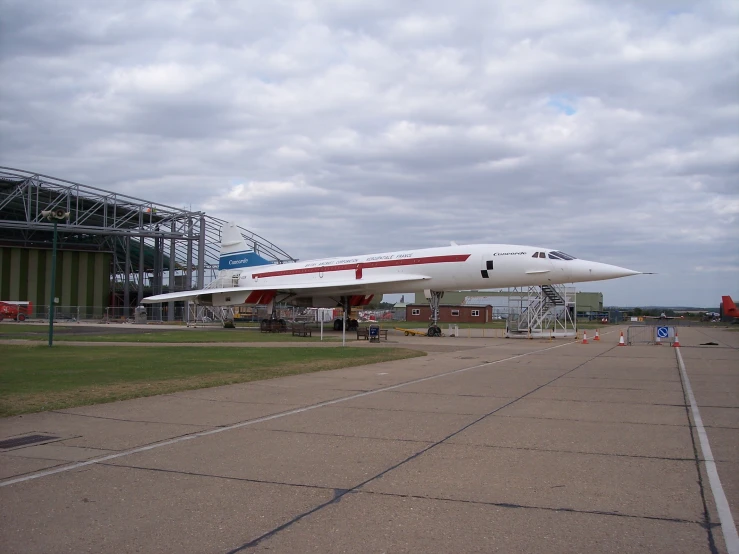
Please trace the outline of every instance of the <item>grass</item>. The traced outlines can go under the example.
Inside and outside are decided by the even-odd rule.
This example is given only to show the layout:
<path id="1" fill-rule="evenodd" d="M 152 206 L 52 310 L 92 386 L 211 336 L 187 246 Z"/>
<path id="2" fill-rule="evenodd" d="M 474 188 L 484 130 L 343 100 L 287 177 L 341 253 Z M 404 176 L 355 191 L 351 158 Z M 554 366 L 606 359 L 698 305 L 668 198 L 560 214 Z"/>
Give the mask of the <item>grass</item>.
<path id="1" fill-rule="evenodd" d="M 48 333 L 48 326 L 43 326 L 21 323 L 7 322 L 3 322 L 0 326 L 0 338 L 7 338 L 6 335 L 14 335 L 26 333 Z"/>
<path id="2" fill-rule="evenodd" d="M 75 346 L 62 344 L 51 348 L 39 345 L 0 345 L 0 417 L 32 412 L 94 404 L 179 391 L 252 381 L 382 362 L 425 355 L 416 351 L 391 348 L 325 348 L 321 347 L 220 349 L 204 347 L 176 347 L 119 348 L 108 346 Z"/>
<path id="3" fill-rule="evenodd" d="M 205 343 L 222 342 L 226 343 L 271 342 L 320 342 L 320 332 L 314 332 L 312 337 L 302 337 L 294 336 L 290 333 L 263 333 L 253 329 L 194 328 L 177 330 L 151 329 L 133 329 L 124 327 L 54 326 L 54 342 L 73 341 L 98 342 L 179 343 Z M 16 324 L 16 325 L 3 325 L 0 329 L 0 338 L 7 338 L 48 341 L 48 326 Z M 324 341 L 334 341 L 337 339 L 324 333 Z"/>
<path id="4" fill-rule="evenodd" d="M 306 337 L 294 336 L 290 333 L 262 333 L 258 331 L 245 331 L 222 329 L 209 330 L 180 330 L 150 332 L 146 331 L 139 333 L 117 333 L 93 335 L 71 335 L 55 337 L 55 341 L 125 342 L 154 343 L 222 343 L 277 342 L 320 342 L 320 336 Z M 334 340 L 334 337 L 328 337 L 324 336 L 324 340 Z"/>

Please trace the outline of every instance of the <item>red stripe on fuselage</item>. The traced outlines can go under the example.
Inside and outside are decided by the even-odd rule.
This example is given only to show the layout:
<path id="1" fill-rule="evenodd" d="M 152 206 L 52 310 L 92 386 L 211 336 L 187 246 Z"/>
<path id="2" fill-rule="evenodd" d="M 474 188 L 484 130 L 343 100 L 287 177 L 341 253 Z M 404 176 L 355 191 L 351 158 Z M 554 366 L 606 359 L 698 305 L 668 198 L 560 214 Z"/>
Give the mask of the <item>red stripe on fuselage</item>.
<path id="1" fill-rule="evenodd" d="M 421 258 L 405 258 L 393 260 L 385 260 L 365 262 L 361 262 L 361 266 L 362 270 L 375 268 L 431 264 L 441 263 L 462 262 L 466 261 L 470 256 L 470 254 L 461 254 L 459 255 L 433 256 Z M 254 278 L 260 278 L 305 274 L 351 270 L 357 270 L 358 263 L 348 264 L 321 266 L 278 271 L 273 271 L 254 274 Z"/>

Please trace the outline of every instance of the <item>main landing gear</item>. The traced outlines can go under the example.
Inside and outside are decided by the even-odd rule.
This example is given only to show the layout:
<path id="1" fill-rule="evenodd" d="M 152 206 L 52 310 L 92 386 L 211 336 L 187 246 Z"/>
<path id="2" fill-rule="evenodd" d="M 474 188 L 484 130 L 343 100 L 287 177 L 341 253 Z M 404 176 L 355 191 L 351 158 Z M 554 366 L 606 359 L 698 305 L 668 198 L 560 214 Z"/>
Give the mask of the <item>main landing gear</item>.
<path id="1" fill-rule="evenodd" d="M 340 304 L 343 309 L 343 317 L 335 319 L 333 325 L 334 331 L 341 331 L 344 327 L 344 323 L 346 320 L 346 330 L 351 331 L 355 331 L 358 329 L 359 325 L 358 321 L 349 317 L 351 312 L 350 297 L 348 296 L 342 296 L 340 299 Z"/>
<path id="2" fill-rule="evenodd" d="M 445 292 L 426 290 L 424 292 L 426 297 L 430 304 L 432 324 L 428 327 L 427 336 L 432 337 L 441 337 L 442 333 L 441 329 L 438 325 L 439 311 L 440 302 Z"/>

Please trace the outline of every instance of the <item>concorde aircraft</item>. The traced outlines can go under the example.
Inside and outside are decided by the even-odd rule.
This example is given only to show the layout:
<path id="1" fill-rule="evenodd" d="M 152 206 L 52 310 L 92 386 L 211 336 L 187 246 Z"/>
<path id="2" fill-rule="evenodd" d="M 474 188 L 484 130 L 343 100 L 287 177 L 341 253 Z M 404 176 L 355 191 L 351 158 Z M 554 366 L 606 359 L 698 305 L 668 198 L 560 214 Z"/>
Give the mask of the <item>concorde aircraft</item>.
<path id="1" fill-rule="evenodd" d="M 190 300 L 198 304 L 218 306 L 266 305 L 271 313 L 275 302 L 314 307 L 335 307 L 342 304 L 346 314 L 352 306 L 367 305 L 375 295 L 423 289 L 434 315 L 432 329 L 437 330 L 438 307 L 444 291 L 473 290 L 520 286 L 531 286 L 604 280 L 640 274 L 640 272 L 612 265 L 578 259 L 560 251 L 542 247 L 502 244 L 453 245 L 442 247 L 320 259 L 286 264 L 273 264 L 249 249 L 236 224 L 228 223 L 223 227 L 219 270 L 219 281 L 233 286 L 176 292 L 147 297 L 141 301 L 146 304 Z"/>

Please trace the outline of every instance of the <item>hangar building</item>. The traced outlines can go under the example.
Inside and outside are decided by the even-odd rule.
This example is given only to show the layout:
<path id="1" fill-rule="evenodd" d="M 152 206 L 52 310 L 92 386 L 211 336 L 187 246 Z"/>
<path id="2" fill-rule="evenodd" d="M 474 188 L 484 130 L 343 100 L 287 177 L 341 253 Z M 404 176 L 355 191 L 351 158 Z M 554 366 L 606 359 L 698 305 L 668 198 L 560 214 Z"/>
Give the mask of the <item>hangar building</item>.
<path id="1" fill-rule="evenodd" d="M 0 300 L 29 301 L 33 303 L 33 317 L 48 317 L 54 225 L 42 215 L 42 211 L 61 208 L 69 215 L 57 225 L 57 257 L 55 287 L 56 307 L 55 316 L 82 319 L 106 317 L 129 317 L 144 296 L 204 287 L 217 276 L 221 226 L 226 222 L 199 211 L 191 211 L 49 176 L 13 168 L 0 167 Z M 253 232 L 241 227 L 243 237 L 261 256 L 279 263 L 295 260 L 279 247 Z M 169 320 L 180 319 L 171 304 L 150 315 Z"/>

